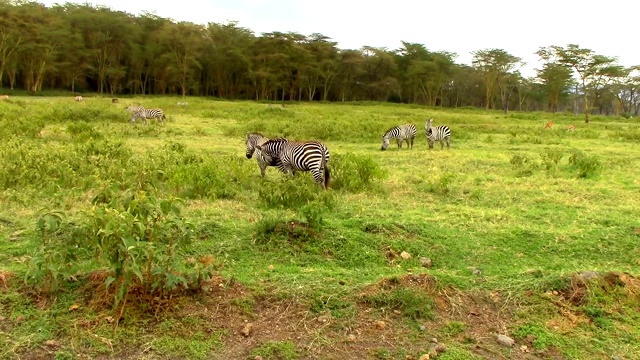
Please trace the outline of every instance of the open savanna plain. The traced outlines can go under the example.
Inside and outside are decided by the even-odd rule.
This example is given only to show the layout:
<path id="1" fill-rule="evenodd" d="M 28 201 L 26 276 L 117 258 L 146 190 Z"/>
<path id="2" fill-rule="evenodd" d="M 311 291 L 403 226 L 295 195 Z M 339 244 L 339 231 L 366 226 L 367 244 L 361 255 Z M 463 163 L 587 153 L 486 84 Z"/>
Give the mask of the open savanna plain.
<path id="1" fill-rule="evenodd" d="M 230 102 L 199 98 L 121 98 L 119 103 L 95 95 L 76 103 L 72 97 L 16 97 L 0 102 L 0 358 L 7 359 L 474 359 L 640 359 L 640 123 L 635 119 L 596 116 L 586 125 L 581 117 L 566 114 L 493 112 L 474 109 L 446 109 L 375 103 L 338 104 Z M 270 167 L 262 179 L 255 158 L 246 159 L 245 135 L 256 130 L 268 137 L 323 141 L 330 151 L 331 184 L 324 192 L 307 172 L 291 178 Z M 382 136 L 390 126 L 413 122 L 419 130 L 413 149 L 398 149 L 394 142 L 381 152 Z M 429 118 L 452 129 L 451 149 L 428 148 L 423 123 Z M 131 124 L 125 106 L 133 104 L 164 109 L 166 123 Z"/>

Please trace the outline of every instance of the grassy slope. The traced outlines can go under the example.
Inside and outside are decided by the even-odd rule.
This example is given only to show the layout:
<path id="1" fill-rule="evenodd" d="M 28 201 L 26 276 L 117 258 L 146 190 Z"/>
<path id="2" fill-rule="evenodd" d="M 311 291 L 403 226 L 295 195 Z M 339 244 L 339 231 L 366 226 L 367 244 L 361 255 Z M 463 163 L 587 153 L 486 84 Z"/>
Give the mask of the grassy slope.
<path id="1" fill-rule="evenodd" d="M 570 326 L 557 326 L 558 311 L 552 289 L 566 276 L 587 271 L 639 273 L 638 227 L 637 210 L 640 205 L 640 126 L 635 119 L 595 118 L 588 126 L 572 116 L 520 113 L 510 115 L 474 110 L 445 110 L 381 104 L 297 104 L 279 108 L 248 102 L 223 102 L 189 98 L 189 107 L 175 107 L 175 99 L 163 98 L 138 99 L 147 107 L 162 106 L 170 119 L 165 127 L 133 131 L 122 108 L 133 99 L 116 106 L 109 99 L 91 98 L 79 104 L 66 99 L 22 99 L 1 106 L 23 106 L 43 116 L 48 124 L 39 140 L 53 147 L 71 140 L 66 127 L 74 118 L 47 122 L 47 117 L 74 114 L 73 107 L 86 109 L 78 117 L 109 111 L 111 121 L 93 121 L 96 131 L 125 140 L 136 154 L 160 148 L 168 141 L 184 143 L 189 151 L 215 156 L 244 157 L 244 134 L 250 130 L 297 139 L 322 139 L 335 157 L 351 153 L 375 157 L 389 176 L 377 187 L 361 193 L 337 191 L 337 206 L 327 215 L 325 228 L 318 239 L 303 241 L 277 237 L 266 243 L 258 240 L 255 225 L 270 217 L 294 219 L 297 215 L 289 210 L 267 210 L 258 205 L 257 189 L 284 179 L 271 167 L 264 182 L 253 159 L 241 163 L 255 184 L 226 199 L 189 199 L 185 215 L 197 224 L 213 227 L 209 238 L 195 244 L 194 254 L 213 254 L 224 266 L 219 270 L 225 279 L 234 279 L 256 293 L 275 293 L 305 306 L 328 297 L 350 305 L 364 288 L 385 278 L 413 273 L 426 273 L 438 279 L 439 290 L 452 286 L 467 293 L 498 294 L 511 322 L 502 330 L 528 346 L 559 357 L 578 358 L 618 355 L 640 358 L 640 351 L 632 344 L 640 342 L 639 308 L 628 301 L 628 293 L 591 289 L 587 302 L 566 305 L 581 319 Z M 207 330 L 207 323 L 185 324 L 169 314 L 147 326 L 143 315 L 134 314 L 115 334 L 97 320 L 104 316 L 88 308 L 69 314 L 70 305 L 83 302 L 74 291 L 63 291 L 53 303 L 40 304 L 20 294 L 17 281 L 1 294 L 0 355 L 27 354 L 41 350 L 46 339 L 57 341 L 46 349 L 61 356 L 121 353 L 136 344 L 148 344 L 156 356 L 189 355 L 204 358 L 229 346 L 221 340 L 226 330 L 212 329 L 209 336 L 185 328 Z M 0 222 L 0 270 L 21 276 L 36 246 L 34 226 L 39 209 L 62 208 L 74 215 L 88 206 L 92 189 L 75 188 L 44 192 L 9 188 L 2 191 L 0 217 L 11 222 Z M 382 133 L 390 126 L 412 121 L 420 130 L 413 150 L 379 150 Z M 435 117 L 435 124 L 448 124 L 452 130 L 452 149 L 428 151 L 423 128 L 425 117 Z M 515 356 L 518 351 L 481 354 L 467 337 L 489 337 L 488 333 L 451 337 L 449 358 L 467 358 L 473 351 L 486 357 Z M 602 168 L 586 178 L 577 178 L 578 168 L 568 162 L 575 150 L 598 160 Z M 400 351 L 382 343 L 365 353 L 377 358 L 400 356 Z M 443 314 L 435 314 L 435 334 L 445 337 L 452 327 Z M 184 342 L 161 336 L 167 331 L 185 331 Z M 433 268 L 420 267 L 419 256 L 432 258 Z M 530 160 L 518 168 L 510 163 L 516 155 Z M 543 160 L 543 154 L 562 155 L 558 163 Z M 299 343 L 298 356 L 315 357 Z M 413 256 L 406 261 L 396 256 L 404 250 Z M 556 128 L 544 131 L 543 126 L 551 118 Z M 578 127 L 573 134 L 564 130 L 571 122 Z M 287 342 L 280 342 L 282 354 L 288 351 Z M 84 321 L 92 322 L 90 327 L 77 325 Z"/>

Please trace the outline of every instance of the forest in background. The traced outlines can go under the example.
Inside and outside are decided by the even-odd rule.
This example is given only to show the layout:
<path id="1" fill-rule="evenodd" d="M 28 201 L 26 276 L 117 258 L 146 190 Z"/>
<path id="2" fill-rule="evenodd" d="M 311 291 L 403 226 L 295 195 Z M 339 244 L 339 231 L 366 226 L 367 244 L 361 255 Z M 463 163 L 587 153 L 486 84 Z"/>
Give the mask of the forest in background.
<path id="1" fill-rule="evenodd" d="M 149 13 L 135 15 L 105 7 L 70 3 L 48 7 L 36 2 L 0 0 L 0 92 L 9 93 L 15 89 L 37 94 L 45 90 L 63 90 L 79 93 L 150 95 L 212 96 L 221 98 L 279 101 L 384 101 L 447 107 L 478 107 L 488 109 L 584 113 L 587 121 L 589 114 L 637 115 L 640 110 L 640 66 L 625 67 L 618 64 L 616 59 L 573 44 L 541 46 L 537 53 L 544 62 L 535 77 L 528 78 L 521 75 L 522 60 L 503 49 L 483 49 L 474 51 L 471 65 L 457 64 L 455 53 L 429 50 L 424 44 L 402 42 L 402 48 L 392 49 L 364 46 L 359 49 L 339 49 L 333 39 L 318 33 L 307 35 L 292 32 L 272 32 L 259 35 L 235 22 L 199 24 L 178 22 Z"/>

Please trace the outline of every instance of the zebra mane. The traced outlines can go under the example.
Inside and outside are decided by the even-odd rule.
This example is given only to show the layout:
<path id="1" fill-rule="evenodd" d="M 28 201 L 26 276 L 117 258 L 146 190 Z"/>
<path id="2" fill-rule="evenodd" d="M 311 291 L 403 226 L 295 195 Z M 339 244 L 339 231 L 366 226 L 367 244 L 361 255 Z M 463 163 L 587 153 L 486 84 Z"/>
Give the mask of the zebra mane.
<path id="1" fill-rule="evenodd" d="M 384 137 L 385 137 L 392 131 L 396 129 L 399 129 L 399 126 L 394 126 L 387 130 L 383 136 Z"/>
<path id="2" fill-rule="evenodd" d="M 274 139 L 270 139 L 263 144 L 262 146 L 264 146 L 268 144 L 284 142 L 288 142 L 289 141 L 285 138 L 272 138 Z"/>
<path id="3" fill-rule="evenodd" d="M 246 136 L 247 140 L 250 136 L 254 135 L 259 136 L 265 138 L 266 138 L 262 133 L 258 132 L 251 132 L 253 133 L 248 133 Z"/>

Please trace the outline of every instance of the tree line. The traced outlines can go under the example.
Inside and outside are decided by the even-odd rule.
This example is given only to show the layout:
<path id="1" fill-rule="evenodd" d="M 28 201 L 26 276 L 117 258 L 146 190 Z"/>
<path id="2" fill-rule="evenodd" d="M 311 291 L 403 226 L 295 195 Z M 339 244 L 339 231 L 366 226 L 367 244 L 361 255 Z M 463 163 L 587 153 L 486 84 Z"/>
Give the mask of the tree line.
<path id="1" fill-rule="evenodd" d="M 627 68 L 617 64 L 616 58 L 602 55 L 576 45 L 540 47 L 538 53 L 544 64 L 534 77 L 526 78 L 521 75 L 522 60 L 502 49 L 475 50 L 471 66 L 455 63 L 456 54 L 444 51 L 431 51 L 423 44 L 403 42 L 401 48 L 392 50 L 367 46 L 357 49 L 339 49 L 336 42 L 319 33 L 304 35 L 293 32 L 273 32 L 256 35 L 236 22 L 199 24 L 178 22 L 148 13 L 134 15 L 105 7 L 69 3 L 47 7 L 36 2 L 0 0 L 0 87 L 37 93 L 46 88 L 105 94 L 140 94 L 213 96 L 222 98 L 285 101 L 386 101 L 448 107 L 479 107 L 490 109 L 536 111 L 566 111 L 583 112 L 587 119 L 591 113 L 636 115 L 640 109 L 638 66 Z"/>

